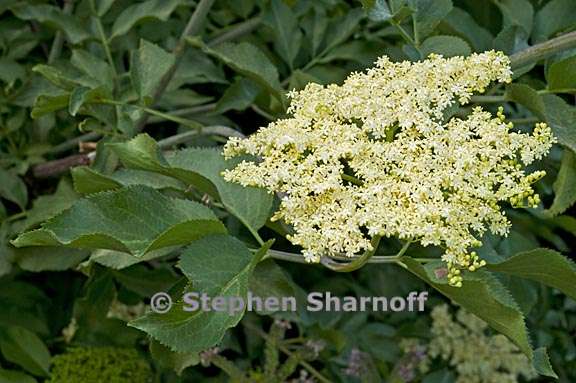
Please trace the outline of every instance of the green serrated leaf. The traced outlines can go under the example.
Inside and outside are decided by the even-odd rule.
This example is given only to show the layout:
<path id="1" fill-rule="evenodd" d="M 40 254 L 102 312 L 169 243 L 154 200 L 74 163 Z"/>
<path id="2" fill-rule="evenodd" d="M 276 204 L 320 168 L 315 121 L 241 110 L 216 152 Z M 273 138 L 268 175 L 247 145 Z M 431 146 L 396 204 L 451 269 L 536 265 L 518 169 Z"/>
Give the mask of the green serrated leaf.
<path id="1" fill-rule="evenodd" d="M 121 183 L 113 179 L 109 176 L 102 174 L 86 166 L 81 166 L 70 169 L 74 184 L 74 189 L 81 194 L 88 194 L 117 189 L 123 186 Z"/>
<path id="2" fill-rule="evenodd" d="M 576 107 L 571 106 L 558 96 L 550 94 L 541 95 L 545 109 L 546 119 L 552 129 L 554 134 L 558 139 L 559 143 L 569 148 L 574 152 L 576 152 L 576 129 L 574 129 L 574 121 L 576 121 Z"/>
<path id="3" fill-rule="evenodd" d="M 357 30 L 359 22 L 365 17 L 364 13 L 361 9 L 357 8 L 346 13 L 346 15 L 332 21 L 326 31 L 325 39 L 326 45 L 323 51 L 320 55 L 323 56 L 339 45 L 344 42 Z"/>
<path id="4" fill-rule="evenodd" d="M 179 353 L 171 351 L 169 348 L 156 341 L 152 340 L 150 343 L 150 352 L 155 361 L 159 362 L 164 367 L 174 371 L 179 375 L 188 367 L 196 365 L 201 362 L 198 353 Z"/>
<path id="5" fill-rule="evenodd" d="M 17 265 L 24 270 L 33 272 L 50 271 L 60 271 L 69 269 L 76 266 L 89 256 L 89 252 L 84 250 L 73 249 L 53 247 L 36 247 L 32 248 L 17 249 L 14 251 Z"/>
<path id="6" fill-rule="evenodd" d="M 380 22 L 385 22 L 391 20 L 393 16 L 393 14 L 386 0 L 364 0 L 363 5 L 368 11 L 368 16 L 370 20 Z"/>
<path id="7" fill-rule="evenodd" d="M 62 70 L 53 66 L 41 64 L 38 64 L 32 68 L 33 72 L 40 74 L 53 84 L 60 88 L 70 91 L 79 85 L 78 81 L 72 78 L 69 74 Z"/>
<path id="8" fill-rule="evenodd" d="M 92 94 L 91 89 L 84 87 L 76 87 L 70 95 L 68 109 L 70 115 L 75 116 L 83 105 L 90 100 Z"/>
<path id="9" fill-rule="evenodd" d="M 299 27 L 297 18 L 292 9 L 285 4 L 282 0 L 272 0 L 270 6 L 269 10 L 264 17 L 264 22 L 268 24 L 274 31 L 274 45 L 278 53 L 291 69 L 293 66 L 294 60 L 298 54 L 302 43 L 303 35 Z"/>
<path id="10" fill-rule="evenodd" d="M 33 201 L 32 208 L 27 211 L 27 216 L 22 226 L 22 229 L 28 229 L 52 217 L 71 206 L 78 196 L 74 191 L 72 187 L 66 178 L 63 178 L 58 184 L 56 191 L 50 195 L 43 195 L 39 196 Z"/>
<path id="11" fill-rule="evenodd" d="M 141 40 L 139 50 L 133 55 L 132 64 L 130 72 L 134 87 L 141 99 L 144 100 L 153 96 L 155 91 L 163 76 L 168 72 L 175 62 L 175 56 L 156 45 L 145 40 Z"/>
<path id="12" fill-rule="evenodd" d="M 576 3 L 572 0 L 553 0 L 544 4 L 544 6 L 536 13 L 535 17 L 533 35 L 535 42 L 541 42 L 551 37 L 561 31 L 567 29 L 576 25 Z"/>
<path id="13" fill-rule="evenodd" d="M 77 49 L 72 52 L 71 62 L 75 67 L 86 75 L 93 79 L 110 92 L 112 92 L 114 85 L 114 77 L 113 70 L 107 62 L 96 56 L 84 50 Z"/>
<path id="14" fill-rule="evenodd" d="M 166 256 L 179 248 L 180 247 L 167 247 L 157 250 L 151 251 L 143 256 L 138 258 L 126 253 L 112 250 L 100 249 L 93 251 L 90 257 L 89 261 L 94 262 L 115 270 L 120 270 L 139 263 Z"/>
<path id="15" fill-rule="evenodd" d="M 112 27 L 110 39 L 123 35 L 126 33 L 136 25 L 146 21 L 155 19 L 163 21 L 166 21 L 172 13 L 182 2 L 181 0 L 148 0 L 143 2 L 131 5 L 124 9 L 116 18 Z"/>
<path id="16" fill-rule="evenodd" d="M 529 35 L 532 30 L 532 26 L 534 14 L 534 9 L 529 0 L 498 0 L 494 2 L 500 9 L 503 16 L 504 28 L 511 26 L 519 26 L 523 28 L 525 32 Z"/>
<path id="17" fill-rule="evenodd" d="M 31 113 L 31 117 L 35 119 L 45 115 L 68 107 L 70 102 L 70 97 L 69 93 L 64 95 L 52 96 L 40 95 L 36 100 Z"/>
<path id="18" fill-rule="evenodd" d="M 469 42 L 476 52 L 482 52 L 491 49 L 494 38 L 490 32 L 484 27 L 479 25 L 475 19 L 466 11 L 455 6 L 450 13 L 445 17 L 442 24 L 442 28 L 446 28 L 453 34 L 459 35 L 460 37 L 465 39 Z"/>
<path id="19" fill-rule="evenodd" d="M 26 75 L 26 72 L 23 66 L 19 64 L 15 61 L 9 58 L 1 57 L 0 60 L 0 80 L 1 80 L 10 85 L 11 85 L 16 81 L 20 79 L 24 79 Z"/>
<path id="20" fill-rule="evenodd" d="M 498 279 L 489 273 L 481 270 L 471 273 L 465 272 L 463 286 L 458 288 L 445 284 L 436 283 L 430 279 L 428 273 L 420 263 L 406 256 L 402 261 L 409 270 L 441 293 L 460 305 L 469 312 L 477 316 L 486 322 L 493 328 L 508 337 L 532 362 L 538 373 L 547 376 L 554 376 L 539 363 L 535 363 L 535 357 L 521 310 L 510 294 Z"/>
<path id="21" fill-rule="evenodd" d="M 465 41 L 458 37 L 452 36 L 446 36 L 441 35 L 437 36 L 433 36 L 426 39 L 421 45 L 420 50 L 422 57 L 425 58 L 432 53 L 440 54 L 446 57 L 461 56 L 467 56 L 471 54 L 471 48 Z"/>
<path id="22" fill-rule="evenodd" d="M 213 48 L 209 48 L 202 44 L 202 49 L 207 53 L 219 59 L 234 70 L 252 80 L 272 93 L 279 101 L 284 102 L 284 91 L 280 84 L 278 71 L 265 54 L 258 47 L 246 42 L 237 44 L 227 43 L 221 44 Z M 192 40 L 193 45 L 198 43 Z"/>
<path id="23" fill-rule="evenodd" d="M 7 360 L 20 366 L 30 373 L 39 376 L 47 376 L 49 373 L 50 358 L 50 353 L 46 346 L 39 337 L 32 332 L 22 327 L 16 326 L 11 326 L 0 331 L 0 349 L 3 355 Z"/>
<path id="24" fill-rule="evenodd" d="M 532 362 L 535 369 L 539 374 L 557 379 L 558 379 L 558 375 L 555 372 L 551 364 L 549 356 L 548 356 L 546 348 L 540 347 L 534 351 L 534 356 Z"/>
<path id="25" fill-rule="evenodd" d="M 170 188 L 184 190 L 185 186 L 183 183 L 173 178 L 144 171 L 131 169 L 120 169 L 109 175 L 102 174 L 91 168 L 83 166 L 79 166 L 71 169 L 75 190 L 81 194 L 90 194 L 104 191 L 117 189 L 123 186 L 140 185 L 148 186 L 157 189 L 166 189 Z"/>
<path id="26" fill-rule="evenodd" d="M 106 249 L 121 251 L 137 256 L 142 256 L 152 250 L 189 243 L 206 235 L 226 232 L 225 228 L 208 208 L 193 201 L 170 198 L 151 188 L 143 186 L 131 186 L 120 190 L 98 193 L 77 201 L 72 207 L 46 222 L 39 229 L 24 233 L 11 242 L 17 247 L 32 246 L 62 246 L 79 248 Z"/>
<path id="27" fill-rule="evenodd" d="M 412 16 L 414 21 L 416 41 L 420 41 L 430 35 L 442 20 L 449 14 L 453 7 L 452 0 L 411 0 L 410 3 L 414 13 Z"/>
<path id="28" fill-rule="evenodd" d="M 260 90 L 258 86 L 252 81 L 246 78 L 242 78 L 236 80 L 224 93 L 222 97 L 218 102 L 214 111 L 214 112 L 219 114 L 231 110 L 236 110 L 241 111 L 249 107 L 255 100 Z"/>
<path id="29" fill-rule="evenodd" d="M 512 275 L 539 282 L 558 289 L 576 300 L 576 264 L 558 252 L 553 250 L 542 248 L 520 253 L 519 253 L 501 262 L 487 265 L 487 269 Z"/>
<path id="30" fill-rule="evenodd" d="M 150 136 L 142 134 L 128 142 L 109 145 L 126 167 L 150 171 L 173 177 L 193 186 L 215 198 L 219 198 L 229 212 L 251 227 L 256 230 L 263 226 L 269 216 L 272 204 L 272 196 L 262 189 L 242 186 L 237 184 L 224 181 L 221 172 L 228 168 L 235 166 L 242 158 L 226 161 L 219 150 L 210 149 L 190 148 L 174 152 L 165 157 L 161 154 L 156 142 Z"/>
<path id="31" fill-rule="evenodd" d="M 182 271 L 193 285 L 186 291 L 206 294 L 210 297 L 241 297 L 246 300 L 249 279 L 257 260 L 266 252 L 271 243 L 264 246 L 258 253 L 253 255 L 242 242 L 228 235 L 218 235 L 206 237 L 195 242 L 186 249 L 181 256 L 179 265 Z M 196 353 L 218 344 L 222 339 L 226 330 L 236 325 L 241 319 L 245 312 L 212 311 L 197 310 L 193 312 L 185 312 L 185 304 L 182 297 L 178 297 L 170 310 L 166 314 L 150 313 L 129 323 L 130 325 L 147 333 L 153 338 L 173 351 L 183 353 Z"/>

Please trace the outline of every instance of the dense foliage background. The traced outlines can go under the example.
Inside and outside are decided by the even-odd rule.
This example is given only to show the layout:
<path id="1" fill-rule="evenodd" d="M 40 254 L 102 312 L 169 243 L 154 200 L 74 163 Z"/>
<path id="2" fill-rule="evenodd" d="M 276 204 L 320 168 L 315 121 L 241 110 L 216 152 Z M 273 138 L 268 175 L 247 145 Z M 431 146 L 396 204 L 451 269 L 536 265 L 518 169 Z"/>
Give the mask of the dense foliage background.
<path id="1" fill-rule="evenodd" d="M 530 129 L 535 121 L 548 121 L 560 142 L 540 165 L 549 173 L 537 186 L 544 201 L 538 209 L 508 210 L 514 228 L 507 238 L 486 237 L 480 255 L 494 264 L 517 254 L 540 254 L 530 264 L 548 274 L 541 281 L 576 297 L 573 266 L 556 252 L 573 257 L 576 222 L 572 205 L 576 200 L 576 48 L 575 37 L 534 52 L 526 49 L 576 30 L 576 2 L 572 0 L 346 0 L 201 0 L 93 0 L 35 1 L 1 0 L 0 13 L 0 382 L 103 381 L 104 373 L 125 375 L 118 382 L 179 382 L 255 381 L 266 382 L 298 381 L 365 382 L 395 381 L 454 382 L 462 372 L 447 359 L 431 358 L 426 369 L 417 367 L 432 339 L 430 309 L 453 300 L 467 308 L 478 303 L 479 311 L 489 311 L 493 292 L 479 281 L 477 287 L 455 293 L 423 275 L 419 278 L 395 265 L 370 265 L 352 273 L 338 274 L 321 267 L 269 259 L 253 265 L 249 250 L 260 247 L 253 234 L 258 230 L 263 240 L 276 239 L 273 249 L 299 253 L 281 235 L 289 228 L 267 222 L 274 202 L 269 195 L 220 182 L 218 172 L 227 166 L 215 150 L 180 148 L 218 147 L 230 136 L 245 136 L 285 114 L 287 90 L 302 88 L 307 82 L 339 83 L 351 72 L 369 67 L 379 55 L 389 55 L 394 61 L 422 59 L 433 52 L 451 56 L 496 49 L 512 55 L 516 81 L 512 85 L 494 87 L 454 113 L 465 115 L 475 103 L 494 111 L 500 105 L 519 129 Z M 218 324 L 216 329 L 186 322 L 181 333 L 171 333 L 170 326 L 155 317 L 141 318 L 153 293 L 171 290 L 176 297 L 190 279 L 195 287 L 210 289 L 220 270 L 252 270 L 234 282 L 264 295 L 302 295 L 312 290 L 344 295 L 391 296 L 429 289 L 431 296 L 426 313 L 254 313 L 231 318 L 205 316 L 198 321 Z M 556 290 L 516 276 L 498 273 L 498 286 L 506 287 L 518 305 L 504 313 L 495 313 L 495 321 L 511 333 L 522 332 L 525 317 L 533 348 L 546 347 L 560 382 L 576 382 L 576 302 Z M 67 221 L 51 221 L 63 234 L 57 239 L 21 237 L 19 245 L 33 243 L 48 246 L 15 248 L 9 241 L 68 208 L 83 195 L 114 189 L 115 209 L 109 209 L 104 193 L 77 207 Z M 219 238 L 219 249 L 199 240 L 187 248 L 181 237 L 193 233 L 215 234 L 227 229 L 230 236 Z M 217 224 L 208 213 L 199 213 L 167 197 L 199 201 L 225 224 Z M 96 251 L 54 246 L 74 242 L 84 229 L 92 236 L 83 244 Z M 438 257 L 438 250 L 413 246 L 408 253 L 415 257 Z M 145 207 L 151 216 L 145 224 L 131 217 L 130 210 Z M 381 247 L 383 254 L 394 254 L 402 244 L 390 238 Z M 157 239 L 166 222 L 178 239 Z M 407 339 L 425 347 L 416 353 L 403 346 Z M 463 340 L 474 358 L 479 340 Z M 117 232 L 117 243 L 105 242 L 102 232 Z M 197 217 L 182 227 L 181 214 Z M 174 352 L 152 339 L 158 339 L 181 352 Z M 136 328 L 126 325 L 137 317 Z M 85 375 L 72 375 L 75 367 Z"/>

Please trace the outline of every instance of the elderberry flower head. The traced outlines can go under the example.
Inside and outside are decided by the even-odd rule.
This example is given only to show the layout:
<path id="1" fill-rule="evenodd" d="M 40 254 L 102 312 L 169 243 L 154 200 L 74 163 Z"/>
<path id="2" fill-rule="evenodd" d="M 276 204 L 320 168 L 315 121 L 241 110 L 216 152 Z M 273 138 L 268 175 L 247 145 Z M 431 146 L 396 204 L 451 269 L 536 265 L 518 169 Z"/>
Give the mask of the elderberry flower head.
<path id="1" fill-rule="evenodd" d="M 479 238 L 488 230 L 497 235 L 507 235 L 510 224 L 502 210 L 502 203 L 510 203 L 513 207 L 538 206 L 539 198 L 530 186 L 544 175 L 543 170 L 527 174 L 525 167 L 546 154 L 555 140 L 549 126 L 538 122 L 532 134 L 518 133 L 506 120 L 501 108 L 496 116 L 476 106 L 467 117 L 449 117 L 446 109 L 457 103 L 466 104 L 474 92 L 483 92 L 492 81 L 511 82 L 510 59 L 501 52 L 489 51 L 467 57 L 446 58 L 433 54 L 423 61 L 394 63 L 384 56 L 377 60 L 376 66 L 360 73 L 353 73 L 340 85 L 333 84 L 326 86 L 310 83 L 303 90 L 291 92 L 290 117 L 273 122 L 246 139 L 230 138 L 223 151 L 227 158 L 247 153 L 256 157 L 255 161 L 244 161 L 223 173 L 226 180 L 248 186 L 258 186 L 282 195 L 282 202 L 273 219 L 282 219 L 295 229 L 288 239 L 303 248 L 303 255 L 308 261 L 317 262 L 321 256 L 341 254 L 352 257 L 361 252 L 372 250 L 371 239 L 375 236 L 393 237 L 443 247 L 450 284 L 461 285 L 460 269 L 474 270 L 486 264 L 470 249 L 481 245 Z"/>

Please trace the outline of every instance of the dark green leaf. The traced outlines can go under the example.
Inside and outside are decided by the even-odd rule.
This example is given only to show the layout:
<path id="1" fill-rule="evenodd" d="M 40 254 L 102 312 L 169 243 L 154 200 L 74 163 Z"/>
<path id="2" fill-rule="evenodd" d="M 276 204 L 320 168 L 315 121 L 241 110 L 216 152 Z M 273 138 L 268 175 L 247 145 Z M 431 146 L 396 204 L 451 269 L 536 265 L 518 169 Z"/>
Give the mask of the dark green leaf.
<path id="1" fill-rule="evenodd" d="M 141 40 L 139 49 L 134 55 L 132 61 L 131 76 L 135 89 L 142 100 L 152 97 L 162 78 L 175 63 L 175 58 L 173 54 L 167 52 L 158 46 L 145 40 Z"/>
<path id="2" fill-rule="evenodd" d="M 91 168 L 83 166 L 79 166 L 72 169 L 71 171 L 74 183 L 74 187 L 77 192 L 81 194 L 90 194 L 110 190 L 117 189 L 123 186 L 139 185 L 143 185 L 151 187 L 155 189 L 162 189 L 171 188 L 184 190 L 186 185 L 173 178 L 144 171 L 131 169 L 121 169 L 109 175 L 102 174 Z"/>
<path id="3" fill-rule="evenodd" d="M 114 77 L 113 70 L 107 62 L 96 56 L 84 50 L 77 49 L 72 52 L 71 61 L 72 64 L 86 75 L 93 79 L 106 89 L 111 92 L 114 86 Z"/>
<path id="4" fill-rule="evenodd" d="M 534 361 L 534 353 L 529 338 L 523 315 L 518 306 L 510 294 L 494 276 L 481 270 L 473 273 L 465 273 L 462 287 L 453 287 L 445 283 L 436 283 L 431 280 L 423 266 L 418 262 L 410 258 L 405 258 L 403 262 L 409 270 L 429 284 L 441 293 L 460 305 L 465 309 L 487 322 L 491 327 L 505 335 L 518 346 L 521 351 L 532 361 Z M 556 376 L 540 365 L 533 364 L 539 374 L 549 376 Z"/>
<path id="5" fill-rule="evenodd" d="M 28 195 L 27 188 L 23 181 L 19 177 L 4 169 L 0 168 L 0 197 L 4 198 L 8 200 L 17 204 L 21 209 L 25 209 L 28 201 Z"/>
<path id="6" fill-rule="evenodd" d="M 45 4 L 33 5 L 24 4 L 12 8 L 12 10 L 17 17 L 25 20 L 38 22 L 58 29 L 65 33 L 67 39 L 73 44 L 77 44 L 89 38 L 90 35 L 80 20 L 70 15 L 63 13 L 62 10 L 55 6 Z"/>
<path id="7" fill-rule="evenodd" d="M 574 121 L 576 121 L 576 108 L 568 104 L 561 98 L 555 95 L 550 94 L 546 94 L 541 96 L 544 104 L 547 121 L 553 131 L 554 135 L 558 138 L 558 142 L 576 152 L 576 129 L 574 129 Z"/>
<path id="8" fill-rule="evenodd" d="M 440 54 L 446 57 L 461 56 L 468 56 L 471 52 L 471 48 L 465 41 L 458 37 L 452 36 L 434 36 L 426 39 L 421 45 L 420 50 L 422 57 L 426 58 L 429 54 L 434 53 Z"/>
<path id="9" fill-rule="evenodd" d="M 366 1 L 363 3 L 370 3 L 368 4 L 364 4 L 364 7 L 368 8 L 368 15 L 369 19 L 373 21 L 384 22 L 388 21 L 392 19 L 393 15 L 389 6 L 386 0 L 373 0 L 371 1 Z"/>
<path id="10" fill-rule="evenodd" d="M 348 12 L 346 15 L 331 22 L 326 32 L 326 46 L 321 55 L 328 53 L 332 49 L 344 42 L 351 36 L 358 27 L 359 22 L 365 17 L 361 9 L 357 8 Z"/>
<path id="11" fill-rule="evenodd" d="M 31 113 L 31 117 L 35 119 L 45 115 L 68 107 L 70 102 L 70 97 L 69 93 L 64 95 L 54 96 L 50 96 L 42 95 L 37 98 Z"/>
<path id="12" fill-rule="evenodd" d="M 157 19 L 165 22 L 175 9 L 177 6 L 181 4 L 181 0 L 148 0 L 143 2 L 131 5 L 125 8 L 120 15 L 117 16 L 112 27 L 110 39 L 120 36 L 126 33 L 137 24 L 143 22 L 153 19 Z"/>
<path id="13" fill-rule="evenodd" d="M 456 34 L 468 41 L 474 49 L 474 51 L 481 52 L 488 50 L 492 48 L 492 43 L 494 38 L 488 30 L 478 24 L 474 18 L 469 13 L 458 7 L 454 7 L 450 13 L 445 18 L 442 25 L 450 30 L 451 34 Z"/>
<path id="14" fill-rule="evenodd" d="M 574 56 L 555 62 L 550 65 L 547 75 L 548 85 L 548 89 L 553 90 L 557 90 L 576 89 L 576 56 Z"/>
<path id="15" fill-rule="evenodd" d="M 70 115 L 75 116 L 83 105 L 90 100 L 91 93 L 91 89 L 84 87 L 76 87 L 70 95 L 68 109 Z"/>
<path id="16" fill-rule="evenodd" d="M 534 14 L 534 10 L 532 4 L 527 0 L 496 0 L 495 3 L 500 9 L 502 13 L 504 21 L 504 28 L 511 26 L 521 26 L 528 35 L 532 30 L 532 26 Z"/>
<path id="17" fill-rule="evenodd" d="M 295 59 L 301 47 L 303 35 L 299 28 L 297 19 L 291 8 L 286 5 L 282 0 L 272 0 L 270 8 L 264 18 L 265 22 L 274 30 L 274 45 L 276 50 L 285 62 L 292 68 Z"/>
<path id="18" fill-rule="evenodd" d="M 201 361 L 197 353 L 179 353 L 171 351 L 168 347 L 164 346 L 156 341 L 152 340 L 150 343 L 150 352 L 155 361 L 157 361 L 164 367 L 174 371 L 180 375 L 185 368 L 196 365 Z"/>
<path id="19" fill-rule="evenodd" d="M 253 80 L 271 92 L 278 100 L 283 100 L 284 96 L 284 92 L 279 82 L 279 76 L 276 68 L 259 48 L 247 42 L 237 44 L 227 43 L 221 44 L 214 48 L 210 48 L 203 46 L 204 51 L 216 57 L 239 73 Z"/>
<path id="20" fill-rule="evenodd" d="M 11 326 L 0 331 L 0 349 L 4 357 L 9 361 L 22 367 L 27 371 L 35 375 L 42 376 L 46 376 L 49 374 L 50 354 L 46 346 L 39 337 L 27 329 L 17 326 Z"/>
<path id="21" fill-rule="evenodd" d="M 576 25 L 576 3 L 572 0 L 552 0 L 548 2 L 536 13 L 534 25 L 533 36 L 536 42 L 541 42 L 551 37 L 561 31 Z"/>
<path id="22" fill-rule="evenodd" d="M 562 214 L 571 206 L 576 202 L 576 155 L 570 150 L 564 150 L 560 170 L 553 186 L 555 194 L 554 200 L 551 207 L 546 211 L 548 214 L 555 215 Z"/>
<path id="23" fill-rule="evenodd" d="M 181 256 L 180 267 L 185 275 L 193 283 L 188 292 L 206 293 L 208 297 L 239 297 L 246 299 L 250 275 L 258 260 L 267 250 L 268 246 L 264 247 L 256 254 L 252 254 L 242 242 L 230 236 L 220 235 L 206 237 L 193 243 Z M 130 325 L 147 333 L 153 338 L 173 351 L 184 353 L 197 353 L 215 345 L 221 341 L 227 329 L 236 325 L 242 317 L 245 312 L 212 311 L 197 310 L 193 312 L 185 312 L 183 298 L 178 296 L 170 311 L 164 314 L 149 313 L 143 317 L 131 322 Z"/>
<path id="24" fill-rule="evenodd" d="M 23 79 L 26 74 L 24 67 L 13 60 L 8 58 L 0 57 L 0 80 L 1 80 L 10 85 L 12 85 L 16 80 Z"/>
<path id="25" fill-rule="evenodd" d="M 217 113 L 223 113 L 229 110 L 236 110 L 240 111 L 246 109 L 253 103 L 260 90 L 258 86 L 252 81 L 246 78 L 241 78 L 234 82 L 224 93 L 222 97 L 218 102 L 214 112 Z"/>
<path id="26" fill-rule="evenodd" d="M 35 272 L 48 271 L 60 271 L 69 269 L 76 266 L 89 256 L 89 252 L 84 250 L 73 249 L 53 247 L 34 247 L 36 248 L 15 249 L 16 263 L 24 270 Z"/>
<path id="27" fill-rule="evenodd" d="M 165 157 L 161 154 L 156 142 L 148 135 L 142 134 L 127 143 L 110 145 L 126 167 L 151 171 L 173 177 L 194 186 L 203 192 L 220 199 L 229 212 L 251 227 L 256 230 L 263 226 L 267 219 L 271 210 L 272 196 L 262 189 L 247 187 L 224 181 L 220 173 L 228 168 L 232 167 L 243 159 L 239 158 L 234 160 L 226 161 L 219 150 L 210 149 L 190 148 L 175 152 Z"/>
<path id="28" fill-rule="evenodd" d="M 22 234 L 12 242 L 16 247 L 33 246 L 64 246 L 80 248 L 109 249 L 127 252 L 138 257 L 156 249 L 189 243 L 206 235 L 227 232 L 224 227 L 209 209 L 193 201 L 170 198 L 153 189 L 142 186 L 133 186 L 114 191 L 98 193 L 77 201 L 72 207 L 46 222 L 40 229 Z"/>
<path id="29" fill-rule="evenodd" d="M 576 299 L 576 264 L 572 261 L 556 251 L 543 248 L 535 250 L 519 253 L 499 263 L 490 264 L 486 267 L 490 270 L 504 273 L 536 281 L 558 289 L 574 299 Z"/>
<path id="30" fill-rule="evenodd" d="M 511 101 L 516 102 L 524 106 L 539 117 L 544 119 L 545 113 L 545 107 L 543 102 L 539 94 L 534 89 L 527 85 L 523 84 L 509 84 L 506 88 L 505 99 Z"/>
<path id="31" fill-rule="evenodd" d="M 415 29 L 414 33 L 417 41 L 421 41 L 433 32 L 439 23 L 449 14 L 453 7 L 452 0 L 411 0 L 410 2 L 411 6 L 414 11 L 413 17 Z"/>
<path id="32" fill-rule="evenodd" d="M 24 373 L 19 371 L 13 370 L 0 369 L 0 380 L 4 383 L 36 383 L 37 381 L 32 377 Z"/>

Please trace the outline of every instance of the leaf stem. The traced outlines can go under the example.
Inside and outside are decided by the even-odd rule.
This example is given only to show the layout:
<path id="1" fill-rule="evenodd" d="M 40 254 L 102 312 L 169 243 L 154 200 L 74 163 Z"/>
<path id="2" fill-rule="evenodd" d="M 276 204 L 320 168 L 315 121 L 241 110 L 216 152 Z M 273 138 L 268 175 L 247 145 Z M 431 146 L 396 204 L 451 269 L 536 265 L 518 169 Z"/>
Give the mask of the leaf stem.
<path id="1" fill-rule="evenodd" d="M 48 64 L 52 64 L 60 55 L 61 53 L 64 40 L 64 35 L 62 31 L 57 31 L 51 47 L 48 59 Z M 62 10 L 63 14 L 69 15 L 72 11 L 74 0 L 64 0 L 64 5 Z"/>
<path id="2" fill-rule="evenodd" d="M 553 55 L 559 52 L 576 47 L 576 31 L 567 33 L 539 44 L 533 46 L 518 52 L 510 56 L 512 69 L 517 69 Z"/>
<path id="3" fill-rule="evenodd" d="M 156 110 L 151 108 L 136 104 L 130 104 L 119 101 L 107 99 L 101 99 L 96 102 L 103 104 L 113 105 L 118 106 L 127 106 L 136 108 L 141 110 L 151 115 L 157 116 L 169 121 L 176 122 L 176 123 L 196 129 L 200 129 L 202 126 L 201 124 L 195 121 L 176 116 Z"/>
<path id="4" fill-rule="evenodd" d="M 331 259 L 327 257 L 322 257 L 321 264 L 333 271 L 340 272 L 350 272 L 358 269 L 365 265 L 368 261 L 374 254 L 376 252 L 382 236 L 377 235 L 372 238 L 371 243 L 372 249 L 364 252 L 360 257 L 356 258 L 349 262 L 345 263 L 335 262 Z"/>
<path id="5" fill-rule="evenodd" d="M 208 46 L 214 46 L 222 43 L 236 38 L 248 33 L 255 29 L 261 22 L 261 16 L 257 16 L 243 22 L 230 27 L 228 30 L 208 41 Z"/>
<path id="6" fill-rule="evenodd" d="M 106 36 L 101 20 L 97 13 L 95 4 L 94 0 L 90 0 L 90 6 L 92 14 L 94 18 L 99 38 L 105 52 L 108 62 L 111 67 L 112 72 L 115 79 L 117 79 L 118 75 L 117 73 L 115 64 L 111 54 L 111 51 L 109 46 L 108 39 Z"/>
<path id="7" fill-rule="evenodd" d="M 168 70 L 161 79 L 152 97 L 152 106 L 156 103 L 166 89 L 170 81 L 173 77 L 180 63 L 187 46 L 186 42 L 186 38 L 195 35 L 199 33 L 208 13 L 215 1 L 216 0 L 200 0 L 200 1 L 191 16 L 175 47 L 172 52 L 175 57 L 174 63 Z M 136 125 L 136 131 L 141 131 L 147 121 L 148 116 L 144 115 L 138 122 Z"/>
<path id="8" fill-rule="evenodd" d="M 404 40 L 411 45 L 416 49 L 418 49 L 417 46 L 416 42 L 414 40 L 399 23 L 395 22 L 392 21 L 391 23 L 398 31 Z"/>

